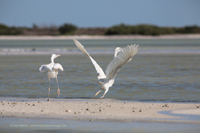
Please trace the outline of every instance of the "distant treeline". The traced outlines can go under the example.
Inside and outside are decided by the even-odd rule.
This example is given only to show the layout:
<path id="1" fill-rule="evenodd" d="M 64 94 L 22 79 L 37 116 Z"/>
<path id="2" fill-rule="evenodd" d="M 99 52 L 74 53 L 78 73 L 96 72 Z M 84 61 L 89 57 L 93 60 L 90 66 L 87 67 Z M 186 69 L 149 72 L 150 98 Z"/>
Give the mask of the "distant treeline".
<path id="1" fill-rule="evenodd" d="M 15 26 L 10 27 L 3 24 L 0 24 L 0 35 L 155 35 L 174 34 L 193 34 L 200 33 L 200 27 L 196 26 L 197 25 L 192 26 L 178 27 L 161 27 L 153 25 L 144 24 L 136 25 L 131 25 L 121 24 L 106 28 L 79 28 L 75 25 L 66 23 L 67 24 L 64 24 L 59 27 L 53 25 L 49 26 L 37 26 L 35 23 L 31 28 L 27 27 L 13 27 Z"/>
<path id="2" fill-rule="evenodd" d="M 189 34 L 200 33 L 200 27 L 196 26 L 187 26 L 178 28 L 174 27 L 160 27 L 152 25 L 140 24 L 142 25 L 129 25 L 122 24 L 118 25 L 108 28 L 105 33 L 107 35 L 136 35 L 134 34 L 143 35 L 156 35 L 173 34 Z"/>

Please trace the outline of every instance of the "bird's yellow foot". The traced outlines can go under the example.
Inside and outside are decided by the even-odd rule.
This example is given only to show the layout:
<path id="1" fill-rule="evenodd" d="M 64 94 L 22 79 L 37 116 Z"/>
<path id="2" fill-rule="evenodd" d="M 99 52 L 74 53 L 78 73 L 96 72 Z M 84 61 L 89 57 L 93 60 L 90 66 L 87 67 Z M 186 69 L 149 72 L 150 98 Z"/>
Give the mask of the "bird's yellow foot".
<path id="1" fill-rule="evenodd" d="M 60 89 L 57 90 L 58 98 L 60 94 Z"/>

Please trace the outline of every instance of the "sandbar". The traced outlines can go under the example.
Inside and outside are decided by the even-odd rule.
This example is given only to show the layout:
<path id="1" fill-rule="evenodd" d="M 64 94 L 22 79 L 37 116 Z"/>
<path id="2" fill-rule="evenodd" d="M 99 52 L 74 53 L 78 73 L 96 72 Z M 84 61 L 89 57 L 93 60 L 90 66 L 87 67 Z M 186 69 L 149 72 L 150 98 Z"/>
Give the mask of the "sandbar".
<path id="1" fill-rule="evenodd" d="M 158 120 L 166 121 L 179 118 L 178 116 L 174 116 L 165 114 L 158 112 L 166 111 L 170 111 L 175 114 L 185 114 L 196 115 L 200 116 L 200 103 L 168 103 L 150 102 L 128 101 L 119 100 L 105 99 L 52 99 L 49 102 L 44 99 L 30 99 L 28 100 L 20 100 L 16 101 L 2 100 L 0 102 L 0 116 L 5 117 L 33 117 L 56 118 L 75 119 L 82 120 L 80 119 L 93 120 L 107 120 L 124 121 L 145 120 L 160 121 Z M 196 123 L 200 123 L 200 120 Z"/>

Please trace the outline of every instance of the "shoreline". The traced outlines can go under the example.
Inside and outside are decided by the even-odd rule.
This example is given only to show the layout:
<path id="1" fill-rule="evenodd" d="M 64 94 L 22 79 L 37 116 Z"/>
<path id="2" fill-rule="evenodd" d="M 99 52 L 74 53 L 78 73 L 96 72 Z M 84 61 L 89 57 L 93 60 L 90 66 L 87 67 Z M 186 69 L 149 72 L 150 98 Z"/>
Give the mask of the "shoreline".
<path id="1" fill-rule="evenodd" d="M 122 122 L 139 121 L 150 121 L 177 122 L 200 123 L 200 103 L 166 103 L 148 102 L 130 101 L 126 101 L 107 99 L 53 99 L 53 97 L 49 103 L 43 98 L 37 99 L 21 98 L 14 100 L 13 99 L 9 100 L 4 100 L 1 97 L 0 106 L 1 106 L 0 111 L 0 117 L 25 117 L 32 118 L 30 117 L 39 118 L 56 118 L 80 120 L 99 121 L 118 121 Z M 189 115 L 196 115 L 198 119 L 196 120 L 189 119 Z M 184 113 L 187 117 L 187 119 L 182 119 L 184 118 L 178 115 L 183 115 Z M 170 112 L 172 115 L 165 113 L 158 113 L 161 112 L 166 112 L 166 111 Z"/>
<path id="2" fill-rule="evenodd" d="M 51 55 L 53 53 L 58 53 L 64 55 L 82 55 L 82 52 L 69 50 L 70 51 L 60 51 L 56 50 L 48 51 L 28 51 L 24 52 L 23 50 L 21 51 L 20 51 L 17 49 L 16 51 L 18 52 L 8 51 L 10 50 L 4 51 L 0 51 L 0 56 L 5 56 L 20 55 L 18 56 L 25 55 L 30 55 L 34 56 L 43 55 Z M 145 50 L 142 50 L 138 51 L 137 55 L 200 55 L 200 50 L 187 51 L 175 50 L 166 50 L 158 51 L 160 50 L 149 51 Z M 90 51 L 90 54 L 97 55 L 103 55 L 101 54 L 108 55 L 113 55 L 113 52 L 107 51 Z"/>
<path id="3" fill-rule="evenodd" d="M 94 40 L 111 39 L 200 39 L 200 34 L 175 34 L 173 35 L 161 35 L 157 36 L 143 35 L 112 35 L 108 36 L 102 35 L 93 35 L 95 36 L 89 35 L 78 35 L 60 36 L 36 36 L 38 35 L 30 36 L 4 36 L 0 36 L 0 40 L 70 40 L 75 39 L 84 40 Z"/>
<path id="4" fill-rule="evenodd" d="M 116 40 L 131 40 L 135 41 L 146 40 L 154 41 L 154 39 L 160 40 L 165 39 L 198 39 L 197 42 L 200 38 L 200 34 L 178 34 L 174 35 L 169 35 L 153 36 L 131 35 L 124 35 L 102 36 L 92 36 L 88 35 L 70 36 L 0 36 L 0 40 L 3 45 L 5 40 L 6 41 L 10 42 L 11 40 L 11 45 L 15 47 L 4 47 L 0 48 L 0 56 L 3 55 L 47 55 L 53 53 L 58 53 L 67 55 L 72 54 L 70 55 L 81 54 L 81 53 L 74 45 L 72 46 L 68 46 L 68 45 L 60 47 L 57 48 L 55 44 L 54 47 L 47 47 L 41 48 L 33 45 L 34 46 L 24 47 L 16 47 L 12 43 L 16 44 L 15 43 L 14 41 L 38 41 L 59 40 L 57 41 L 66 40 L 70 40 L 74 39 L 83 40 Z M 156 55 L 165 54 L 163 55 L 170 54 L 177 54 L 181 55 L 182 54 L 186 54 L 199 55 L 200 53 L 200 49 L 197 47 L 192 46 L 182 47 L 170 47 L 166 46 L 164 47 L 161 45 L 157 47 L 150 47 L 147 45 L 140 47 L 140 48 L 137 54 L 144 55 L 148 55 L 152 54 Z M 114 46 L 109 46 L 111 47 L 102 48 L 104 47 L 94 49 L 93 47 L 87 47 L 88 51 L 92 54 L 113 54 Z M 27 45 L 22 44 L 25 46 Z"/>

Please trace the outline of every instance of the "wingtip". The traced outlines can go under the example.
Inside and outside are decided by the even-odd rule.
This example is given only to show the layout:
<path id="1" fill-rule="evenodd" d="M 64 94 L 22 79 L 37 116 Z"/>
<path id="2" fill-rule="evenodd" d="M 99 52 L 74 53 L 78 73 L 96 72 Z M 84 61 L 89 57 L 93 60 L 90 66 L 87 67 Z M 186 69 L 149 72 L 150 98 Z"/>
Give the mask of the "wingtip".
<path id="1" fill-rule="evenodd" d="M 42 70 L 43 65 L 41 65 L 39 69 L 40 72 L 44 72 Z"/>
<path id="2" fill-rule="evenodd" d="M 39 68 L 40 73 L 41 72 L 41 68 Z"/>
<path id="3" fill-rule="evenodd" d="M 139 46 L 139 44 L 132 44 L 130 45 L 136 48 L 140 47 Z"/>
<path id="4" fill-rule="evenodd" d="M 75 43 L 79 40 L 74 39 L 73 40 Z"/>
<path id="5" fill-rule="evenodd" d="M 73 39 L 75 43 L 75 45 L 80 49 L 78 50 L 82 51 L 85 55 L 90 56 L 89 54 L 84 47 L 78 40 L 74 39 Z"/>

